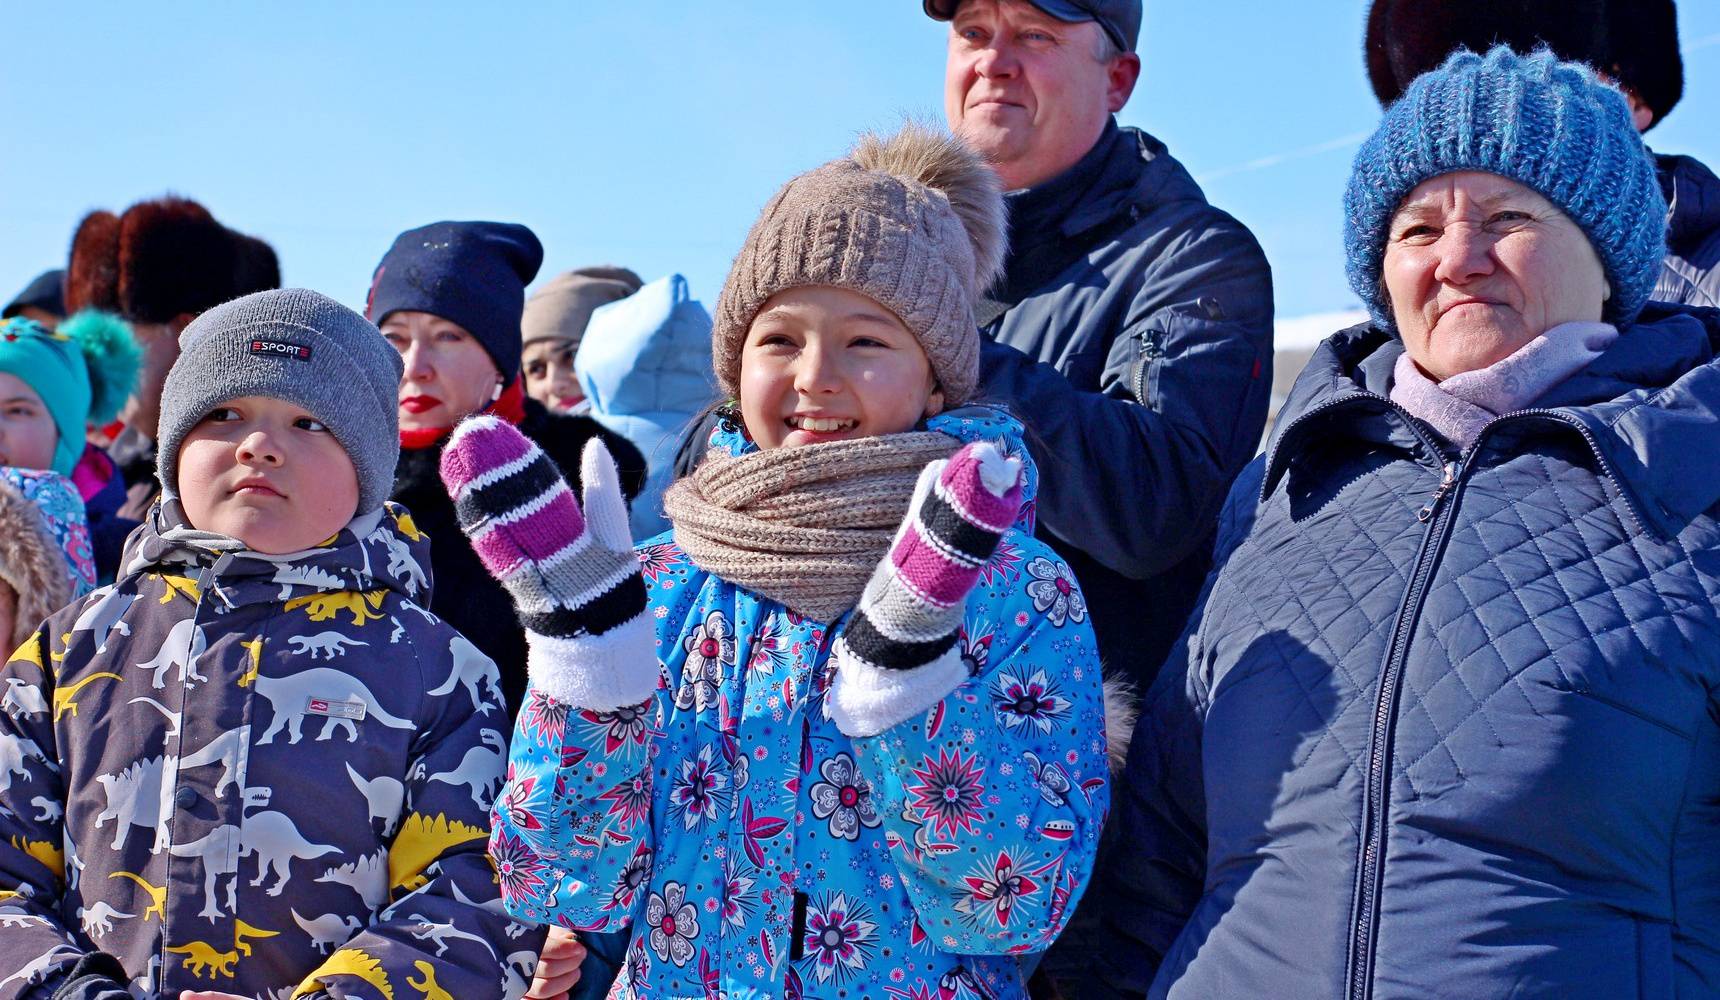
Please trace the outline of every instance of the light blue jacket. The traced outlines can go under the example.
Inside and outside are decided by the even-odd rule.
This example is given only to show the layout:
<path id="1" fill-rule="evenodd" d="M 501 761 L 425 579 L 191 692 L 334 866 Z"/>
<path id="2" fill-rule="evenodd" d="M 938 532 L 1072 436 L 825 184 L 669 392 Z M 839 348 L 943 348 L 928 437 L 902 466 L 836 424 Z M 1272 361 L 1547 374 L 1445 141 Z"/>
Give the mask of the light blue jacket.
<path id="1" fill-rule="evenodd" d="M 611 430 L 628 438 L 645 457 L 650 475 L 643 491 L 633 502 L 631 527 L 636 538 L 651 537 L 669 527 L 662 511 L 662 495 L 672 480 L 676 448 L 680 435 L 718 394 L 711 376 L 711 317 L 699 302 L 690 298 L 685 279 L 676 273 L 649 283 L 632 295 L 594 311 L 575 357 L 575 366 L 593 418 Z"/>
<path id="2" fill-rule="evenodd" d="M 1087 882 L 1109 798 L 1099 661 L 1083 598 L 1065 563 L 1030 534 L 1035 478 L 1030 471 L 1021 522 L 1005 536 L 969 599 L 961 645 L 973 676 L 930 710 L 873 737 L 849 738 L 824 713 L 835 625 L 814 621 L 697 569 L 667 535 L 640 546 L 664 679 L 654 701 L 615 713 L 571 710 L 532 689 L 520 717 L 492 845 L 509 911 L 523 919 L 608 931 L 632 928 L 627 963 L 611 997 L 698 998 L 715 997 L 1025 998 L 1016 955 L 1043 950 L 1059 932 Z M 992 439 L 1021 456 L 1020 425 L 991 411 L 970 409 L 934 418 L 929 425 L 964 440 Z M 741 451 L 739 435 L 719 430 L 715 440 Z"/>

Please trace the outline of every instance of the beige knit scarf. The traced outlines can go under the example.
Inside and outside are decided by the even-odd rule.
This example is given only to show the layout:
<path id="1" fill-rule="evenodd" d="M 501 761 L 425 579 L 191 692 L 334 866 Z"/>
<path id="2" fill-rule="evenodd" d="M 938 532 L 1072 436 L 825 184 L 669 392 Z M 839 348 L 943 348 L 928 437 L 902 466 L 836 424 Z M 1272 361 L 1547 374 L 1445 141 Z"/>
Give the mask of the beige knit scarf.
<path id="1" fill-rule="evenodd" d="M 830 622 L 856 605 L 871 573 L 885 554 L 908 507 L 919 472 L 931 461 L 950 457 L 960 442 L 939 432 L 911 432 L 750 453 L 737 457 L 713 449 L 694 473 L 672 485 L 663 498 L 675 539 L 694 565 L 728 582 L 763 595 L 817 621 Z"/>

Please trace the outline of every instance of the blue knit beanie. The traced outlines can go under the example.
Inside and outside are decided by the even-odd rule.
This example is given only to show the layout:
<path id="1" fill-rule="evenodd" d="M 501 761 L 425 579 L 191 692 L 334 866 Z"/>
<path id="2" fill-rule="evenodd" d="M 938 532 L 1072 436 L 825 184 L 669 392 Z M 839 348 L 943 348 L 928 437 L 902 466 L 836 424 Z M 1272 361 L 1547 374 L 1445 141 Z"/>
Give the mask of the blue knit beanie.
<path id="1" fill-rule="evenodd" d="M 1563 63 L 1545 49 L 1525 57 L 1499 45 L 1483 56 L 1459 49 L 1440 68 L 1421 75 L 1387 111 L 1379 127 L 1358 151 L 1344 201 L 1346 266 L 1349 283 L 1381 328 L 1395 331 L 1395 321 L 1380 282 L 1390 220 L 1404 198 L 1423 181 L 1451 172 L 1478 171 L 1502 176 L 1537 191 L 1570 217 L 1587 234 L 1603 265 L 1612 293 L 1602 315 L 1621 329 L 1633 321 L 1653 290 L 1665 254 L 1666 208 L 1650 155 L 1636 132 L 1625 97 L 1579 63 Z"/>

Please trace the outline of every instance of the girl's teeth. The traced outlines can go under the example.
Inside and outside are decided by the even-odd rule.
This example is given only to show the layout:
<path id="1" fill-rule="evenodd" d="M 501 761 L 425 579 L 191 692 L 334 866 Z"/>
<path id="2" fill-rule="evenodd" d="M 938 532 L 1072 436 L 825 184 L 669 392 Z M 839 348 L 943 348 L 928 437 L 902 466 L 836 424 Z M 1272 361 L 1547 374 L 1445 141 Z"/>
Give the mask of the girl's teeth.
<path id="1" fill-rule="evenodd" d="M 795 418 L 793 422 L 800 429 L 816 433 L 827 433 L 839 431 L 851 423 L 850 421 L 832 419 L 810 418 Z"/>

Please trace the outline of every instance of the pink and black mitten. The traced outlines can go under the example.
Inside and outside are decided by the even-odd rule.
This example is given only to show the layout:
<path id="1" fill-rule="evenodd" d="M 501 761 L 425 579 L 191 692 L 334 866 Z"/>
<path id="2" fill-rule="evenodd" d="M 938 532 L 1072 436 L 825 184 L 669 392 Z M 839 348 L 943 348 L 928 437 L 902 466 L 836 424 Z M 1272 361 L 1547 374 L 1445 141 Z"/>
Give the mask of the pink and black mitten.
<path id="1" fill-rule="evenodd" d="M 653 626 L 645 615 L 646 589 L 630 540 L 628 517 L 613 460 L 599 438 L 589 442 L 582 455 L 583 512 L 555 465 L 535 444 L 502 419 L 480 415 L 459 425 L 444 450 L 439 469 L 463 530 L 486 569 L 509 591 L 528 639 L 528 672 L 533 685 L 560 703 L 603 711 L 639 704 L 655 692 L 659 675 Z"/>
<path id="2" fill-rule="evenodd" d="M 990 442 L 965 445 L 949 459 L 930 463 L 920 476 L 910 508 L 889 552 L 868 583 L 859 606 L 834 644 L 838 666 L 827 704 L 830 715 L 849 736 L 871 736 L 931 708 L 968 678 L 957 644 L 966 600 L 1002 535 L 1016 519 L 1021 505 L 1021 462 L 1001 454 Z"/>

